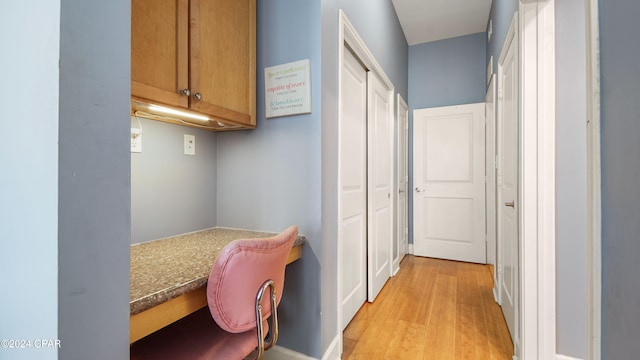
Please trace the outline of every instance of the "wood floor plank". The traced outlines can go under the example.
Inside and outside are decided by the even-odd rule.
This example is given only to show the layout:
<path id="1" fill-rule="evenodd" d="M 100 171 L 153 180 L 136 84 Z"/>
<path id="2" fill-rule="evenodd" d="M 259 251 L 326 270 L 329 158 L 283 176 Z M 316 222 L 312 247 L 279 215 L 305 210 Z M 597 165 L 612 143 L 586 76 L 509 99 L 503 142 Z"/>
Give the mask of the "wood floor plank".
<path id="1" fill-rule="evenodd" d="M 457 279 L 455 276 L 443 275 L 437 275 L 435 281 L 435 286 L 434 295 L 432 299 L 425 337 L 425 352 L 422 358 L 429 359 L 437 359 L 446 360 L 455 358 L 455 339 L 456 317 L 456 293 Z"/>
<path id="2" fill-rule="evenodd" d="M 471 359 L 486 360 L 482 355 L 486 353 L 487 345 L 485 332 L 482 329 L 482 322 L 478 321 L 477 313 L 483 311 L 477 306 L 461 303 L 457 304 L 456 316 L 457 318 L 455 336 L 455 359 Z"/>
<path id="3" fill-rule="evenodd" d="M 399 320 L 396 324 L 396 326 L 391 329 L 391 338 L 389 343 L 386 347 L 384 359 L 423 359 L 424 349 L 425 342 L 415 340 L 418 339 L 426 332 L 426 325 Z M 381 346 L 385 347 L 382 343 Z"/>
<path id="4" fill-rule="evenodd" d="M 481 295 L 483 288 L 480 286 L 478 276 L 478 265 L 474 264 L 460 263 L 458 268 L 457 297 L 457 303 L 456 314 L 457 318 L 456 339 L 456 359 L 480 359 L 485 360 L 488 348 L 488 343 L 486 340 L 487 333 L 484 321 L 484 312 L 482 308 Z"/>
<path id="5" fill-rule="evenodd" d="M 413 360 L 420 359 L 482 359 L 509 360 L 513 354 L 513 345 L 499 307 L 492 298 L 493 276 L 488 266 L 412 256 L 407 255 L 402 263 L 399 273 L 387 283 L 374 303 L 365 303 L 343 333 L 343 360 L 374 359 Z"/>

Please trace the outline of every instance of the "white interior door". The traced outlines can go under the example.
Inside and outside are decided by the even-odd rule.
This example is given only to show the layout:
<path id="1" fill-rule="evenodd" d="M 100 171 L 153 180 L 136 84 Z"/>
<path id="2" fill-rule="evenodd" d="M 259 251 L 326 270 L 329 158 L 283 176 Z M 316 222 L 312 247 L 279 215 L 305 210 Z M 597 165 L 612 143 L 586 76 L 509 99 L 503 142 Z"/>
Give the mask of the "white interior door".
<path id="1" fill-rule="evenodd" d="M 392 199 L 391 195 L 393 187 L 392 156 L 393 152 L 392 141 L 392 107 L 388 91 L 378 77 L 371 70 L 368 74 L 368 112 L 367 116 L 368 158 L 367 166 L 368 170 L 368 263 L 368 301 L 373 301 L 390 276 L 391 268 L 391 254 L 393 214 Z"/>
<path id="2" fill-rule="evenodd" d="M 519 107 L 519 84 L 517 36 L 512 32 L 507 38 L 498 65 L 499 86 L 498 91 L 498 233 L 498 257 L 500 301 L 505 319 L 515 344 L 518 338 L 519 275 L 518 220 L 518 174 L 519 150 L 518 141 Z"/>
<path id="3" fill-rule="evenodd" d="M 340 239 L 341 265 L 342 281 L 341 285 L 342 303 L 342 328 L 344 329 L 365 301 L 367 296 L 366 271 L 367 201 L 367 151 L 366 142 L 367 106 L 367 78 L 366 71 L 350 51 L 345 47 L 344 52 L 344 65 L 341 85 L 342 109 L 340 128 L 341 134 L 340 147 L 341 151 L 340 172 Z"/>
<path id="4" fill-rule="evenodd" d="M 408 185 L 408 106 L 398 93 L 397 128 L 397 158 L 397 178 L 398 184 L 397 207 L 397 224 L 396 247 L 394 257 L 394 275 L 399 269 L 399 264 L 406 254 L 408 246 L 408 205 L 407 201 Z"/>
<path id="5" fill-rule="evenodd" d="M 424 256 L 479 263 L 486 263 L 485 222 L 485 144 L 484 103 L 415 110 L 414 115 L 414 218 L 414 255 Z"/>

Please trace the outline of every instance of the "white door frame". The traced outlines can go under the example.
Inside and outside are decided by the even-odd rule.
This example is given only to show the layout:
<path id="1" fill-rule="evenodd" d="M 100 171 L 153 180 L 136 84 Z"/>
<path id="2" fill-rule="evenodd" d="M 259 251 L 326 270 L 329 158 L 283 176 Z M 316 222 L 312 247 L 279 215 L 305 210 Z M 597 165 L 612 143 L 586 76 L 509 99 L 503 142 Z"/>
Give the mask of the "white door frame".
<path id="1" fill-rule="evenodd" d="M 586 0 L 587 60 L 587 115 L 588 119 L 587 130 L 587 263 L 588 278 L 587 285 L 588 290 L 587 303 L 587 325 L 588 345 L 587 360 L 599 360 L 601 356 L 601 258 L 602 251 L 601 246 L 601 173 L 600 150 L 600 79 L 599 46 L 598 0 Z"/>
<path id="2" fill-rule="evenodd" d="M 523 128 L 523 163 L 525 180 L 523 184 L 523 210 L 526 214 L 522 223 L 523 248 L 521 252 L 522 268 L 521 285 L 522 297 L 522 349 L 517 358 L 526 360 L 563 358 L 556 354 L 556 275 L 555 252 L 556 243 L 555 230 L 555 93 L 555 0 L 521 0 L 519 5 L 521 38 L 522 88 L 521 109 Z M 588 345 L 587 360 L 597 360 L 601 358 L 601 181 L 600 144 L 600 86 L 598 0 L 586 0 L 587 48 L 587 125 L 587 223 L 587 319 Z"/>
<path id="3" fill-rule="evenodd" d="M 496 179 L 496 132 L 497 106 L 497 83 L 496 74 L 491 74 L 489 83 L 485 97 L 485 107 L 490 103 L 493 107 L 491 116 L 485 112 L 485 162 L 486 190 L 486 228 L 487 243 L 486 247 L 487 257 L 486 256 L 487 264 L 494 265 L 494 270 L 493 274 L 494 280 L 494 284 L 497 284 L 497 248 L 496 246 L 497 232 Z M 494 287 L 494 297 L 496 297 L 496 290 Z"/>
<path id="4" fill-rule="evenodd" d="M 555 121 L 555 0 L 521 0 L 519 4 L 520 47 L 520 85 L 521 89 L 520 100 L 521 125 L 520 130 L 520 209 L 521 213 L 520 232 L 520 332 L 521 346 L 513 357 L 519 360 L 556 359 L 556 308 L 555 219 Z"/>
<path id="5" fill-rule="evenodd" d="M 382 82 L 388 92 L 389 100 L 389 118 L 394 119 L 394 103 L 393 98 L 395 89 L 393 84 L 383 70 L 353 26 L 343 11 L 339 9 L 338 53 L 338 91 L 340 92 L 342 80 L 344 57 L 344 49 L 346 44 L 368 70 L 374 72 Z M 342 351 L 342 310 L 340 307 L 342 296 L 342 267 L 341 269 L 342 254 L 338 250 L 337 259 L 337 276 L 336 280 L 337 288 L 337 295 L 336 300 L 338 305 L 336 327 L 336 339 L 331 343 L 336 345 L 330 346 L 325 356 L 329 354 L 337 352 L 339 355 Z M 342 113 L 341 93 L 338 93 L 338 124 L 341 120 L 340 117 Z M 395 191 L 391 191 L 392 214 L 395 212 L 396 196 Z M 389 251 L 389 277 L 392 273 L 392 251 Z M 341 229 L 338 226 L 338 248 L 339 250 L 342 237 Z M 392 249 L 394 237 L 392 235 L 388 245 L 390 250 Z M 393 179 L 393 174 L 390 174 L 392 181 L 391 188 L 395 189 L 396 185 Z M 390 133 L 392 147 L 395 147 L 392 130 Z M 341 188 L 340 179 L 342 174 L 338 173 L 338 188 Z M 338 222 L 341 217 L 340 209 L 338 206 L 337 216 Z M 341 135 L 338 129 L 338 144 L 340 144 Z M 340 172 L 340 164 L 338 164 L 338 172 Z M 341 149 L 338 149 L 338 154 L 340 154 Z M 337 160 L 340 162 L 340 155 Z"/>
<path id="6" fill-rule="evenodd" d="M 405 242 L 408 238 L 408 165 L 408 105 L 399 93 L 397 95 L 397 114 L 396 119 L 397 123 L 396 130 L 397 133 L 396 150 L 397 169 L 396 182 L 398 186 L 398 193 L 403 192 L 405 195 L 405 212 L 404 223 L 401 223 L 400 194 L 397 198 L 396 209 L 396 239 L 395 243 L 397 255 L 393 262 L 393 267 L 392 274 L 395 275 L 399 270 L 399 265 L 406 254 L 408 250 L 408 246 Z M 405 161 L 404 169 L 406 173 L 401 173 L 402 168 L 399 161 Z M 404 176 L 405 188 L 400 188 L 401 180 Z M 404 122 L 399 121 L 404 113 Z M 403 160 L 401 155 L 404 151 L 405 157 Z"/>

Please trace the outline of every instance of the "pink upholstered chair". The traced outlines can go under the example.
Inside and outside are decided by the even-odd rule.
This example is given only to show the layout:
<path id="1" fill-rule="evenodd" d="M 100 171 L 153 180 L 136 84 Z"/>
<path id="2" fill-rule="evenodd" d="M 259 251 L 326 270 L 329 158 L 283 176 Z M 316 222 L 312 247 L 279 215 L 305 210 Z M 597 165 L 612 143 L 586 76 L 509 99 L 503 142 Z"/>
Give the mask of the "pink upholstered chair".
<path id="1" fill-rule="evenodd" d="M 253 353 L 257 359 L 261 359 L 265 351 L 274 345 L 278 337 L 277 305 L 282 297 L 285 267 L 290 250 L 297 236 L 298 230 L 297 226 L 291 226 L 277 236 L 264 239 L 246 239 L 236 240 L 224 247 L 215 261 L 208 280 L 207 293 L 209 311 L 201 310 L 135 343 L 131 348 L 131 359 L 206 359 L 239 360 Z"/>

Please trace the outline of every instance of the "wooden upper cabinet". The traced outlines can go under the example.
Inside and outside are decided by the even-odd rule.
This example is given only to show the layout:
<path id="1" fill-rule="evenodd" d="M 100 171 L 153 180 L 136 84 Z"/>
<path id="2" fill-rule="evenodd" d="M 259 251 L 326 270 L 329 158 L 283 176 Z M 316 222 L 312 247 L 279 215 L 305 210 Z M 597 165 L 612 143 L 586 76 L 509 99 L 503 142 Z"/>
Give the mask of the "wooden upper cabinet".
<path id="1" fill-rule="evenodd" d="M 250 125 L 255 125 L 256 68 L 255 63 L 255 0 L 191 0 L 190 63 L 190 74 L 192 93 L 201 95 L 201 101 L 192 97 L 192 108 L 203 113 L 216 114 L 225 118 Z"/>
<path id="2" fill-rule="evenodd" d="M 132 0 L 131 49 L 131 75 L 132 83 L 131 88 L 132 96 L 144 99 L 156 101 L 165 104 L 187 108 L 189 104 L 189 97 L 181 94 L 180 90 L 189 88 L 188 67 L 189 44 L 188 33 L 188 19 L 189 7 L 188 0 Z"/>
<path id="3" fill-rule="evenodd" d="M 132 0 L 132 42 L 131 59 L 132 97 L 137 100 L 191 110 L 211 117 L 210 128 L 231 129 L 239 127 L 252 129 L 256 124 L 256 0 Z"/>

